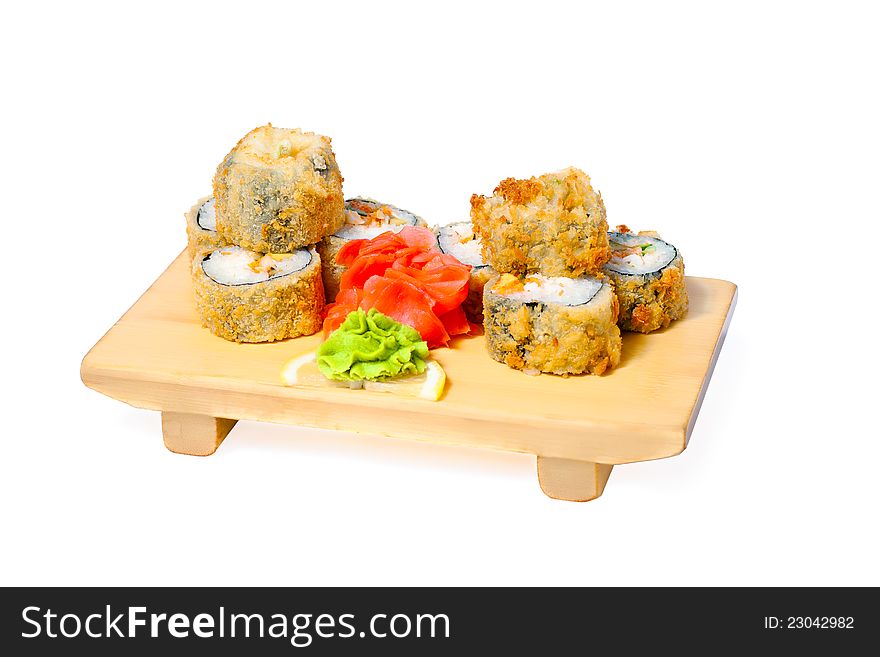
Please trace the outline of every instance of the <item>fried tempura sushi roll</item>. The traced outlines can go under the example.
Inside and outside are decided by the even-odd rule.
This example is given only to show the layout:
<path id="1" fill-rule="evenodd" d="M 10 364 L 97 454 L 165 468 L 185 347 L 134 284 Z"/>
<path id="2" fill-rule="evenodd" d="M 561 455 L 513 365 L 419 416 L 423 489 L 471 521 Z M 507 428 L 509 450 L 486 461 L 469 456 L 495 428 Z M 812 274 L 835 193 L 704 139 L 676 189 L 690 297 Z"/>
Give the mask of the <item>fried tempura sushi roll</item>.
<path id="1" fill-rule="evenodd" d="M 620 305 L 619 326 L 625 330 L 646 333 L 669 326 L 670 322 L 684 317 L 688 308 L 688 299 L 685 282 L 683 259 L 674 246 L 656 237 L 656 233 L 632 233 L 624 226 L 619 226 L 618 231 L 608 233 L 613 256 L 603 270 L 613 283 Z"/>
<path id="2" fill-rule="evenodd" d="M 599 193 L 594 190 L 587 175 L 576 168 L 569 168 L 561 171 L 526 180 L 505 179 L 495 188 L 493 196 L 487 197 L 474 194 L 471 198 L 471 216 L 475 233 L 481 239 L 485 261 L 499 272 L 522 276 L 529 273 L 539 273 L 546 276 L 576 277 L 597 274 L 610 257 L 607 233 L 606 211 Z"/>
<path id="3" fill-rule="evenodd" d="M 237 342 L 267 342 L 316 333 L 321 327 L 324 299 L 319 255 L 312 249 L 300 249 L 288 254 L 259 254 L 234 245 L 213 250 L 209 255 L 197 255 L 193 265 L 192 275 L 197 308 L 204 326 L 220 337 Z"/>
<path id="4" fill-rule="evenodd" d="M 494 269 L 485 263 L 482 256 L 480 240 L 474 234 L 472 223 L 468 221 L 461 221 L 436 228 L 436 232 L 440 249 L 445 253 L 453 256 L 463 263 L 471 266 L 468 297 L 461 305 L 469 321 L 481 325 L 483 321 L 483 292 L 485 284 L 493 277 L 497 275 Z"/>
<path id="5" fill-rule="evenodd" d="M 342 227 L 319 242 L 316 247 L 321 257 L 325 294 L 328 302 L 334 301 L 338 292 L 341 277 L 346 268 L 336 264 L 336 256 L 340 249 L 348 242 L 355 239 L 371 239 L 386 231 L 398 232 L 406 226 L 427 226 L 426 222 L 418 215 L 389 204 L 366 198 L 353 198 L 345 201 L 345 221 Z"/>
<path id="6" fill-rule="evenodd" d="M 572 278 L 531 275 L 523 280 L 509 274 L 503 274 L 487 282 L 484 292 L 484 329 L 489 354 L 493 359 L 532 374 L 546 372 L 560 375 L 585 373 L 600 374 L 619 363 L 622 343 L 620 330 L 617 325 L 617 300 L 609 283 L 595 278 Z"/>
<path id="7" fill-rule="evenodd" d="M 216 229 L 215 203 L 213 197 L 206 197 L 201 199 L 186 213 L 188 246 L 189 259 L 193 259 L 200 253 L 206 253 L 227 245 L 226 241 L 222 239 Z"/>
<path id="8" fill-rule="evenodd" d="M 262 253 L 289 253 L 299 248 L 314 244 L 343 225 L 345 218 L 343 209 L 342 178 L 331 147 L 329 138 L 299 130 L 276 128 L 269 125 L 255 129 L 243 137 L 218 167 L 214 179 L 214 197 L 216 201 L 217 230 L 227 242 Z"/>

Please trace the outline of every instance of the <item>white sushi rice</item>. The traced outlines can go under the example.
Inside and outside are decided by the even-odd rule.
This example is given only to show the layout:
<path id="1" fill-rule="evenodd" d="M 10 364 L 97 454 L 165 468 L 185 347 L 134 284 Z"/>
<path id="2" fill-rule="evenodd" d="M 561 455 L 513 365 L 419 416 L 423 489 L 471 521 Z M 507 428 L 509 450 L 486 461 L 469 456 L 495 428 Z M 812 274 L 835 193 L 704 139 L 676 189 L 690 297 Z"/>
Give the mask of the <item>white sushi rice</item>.
<path id="1" fill-rule="evenodd" d="M 212 197 L 202 205 L 199 209 L 197 217 L 197 222 L 200 228 L 209 231 L 216 232 L 216 222 L 215 201 L 213 197 Z"/>
<path id="2" fill-rule="evenodd" d="M 215 250 L 202 263 L 203 272 L 210 278 L 221 285 L 240 285 L 260 283 L 287 275 L 304 269 L 311 261 L 312 256 L 307 248 L 300 249 L 291 254 L 275 255 L 271 254 L 263 255 L 234 245 Z"/>
<path id="3" fill-rule="evenodd" d="M 575 306 L 585 304 L 592 300 L 602 287 L 603 283 L 598 279 L 587 277 L 582 278 L 548 277 L 540 275 L 530 275 L 526 278 L 523 290 L 509 293 L 502 295 L 507 298 L 525 303 L 537 302 L 546 303 L 555 303 L 570 306 Z"/>
<path id="4" fill-rule="evenodd" d="M 468 220 L 440 227 L 438 231 L 438 238 L 441 250 L 445 253 L 453 256 L 463 263 L 475 267 L 482 267 L 486 264 L 482 257 L 480 240 L 474 235 L 472 223 Z"/>
<path id="5" fill-rule="evenodd" d="M 333 235 L 346 240 L 363 239 L 371 239 L 385 232 L 399 233 L 405 226 L 417 225 L 418 219 L 416 215 L 391 205 L 367 199 L 356 198 L 346 201 L 346 223 Z M 366 206 L 370 208 L 371 214 L 365 216 L 352 207 L 353 202 L 362 207 Z M 377 214 L 382 219 L 377 221 L 376 209 L 388 208 L 390 215 L 381 212 Z"/>
<path id="6" fill-rule="evenodd" d="M 666 267 L 677 255 L 676 248 L 662 240 L 647 236 L 642 236 L 626 233 L 617 233 L 611 232 L 608 237 L 612 248 L 612 257 L 606 267 L 615 272 L 623 274 L 644 274 L 657 272 Z M 637 253 L 632 253 L 633 248 Z"/>

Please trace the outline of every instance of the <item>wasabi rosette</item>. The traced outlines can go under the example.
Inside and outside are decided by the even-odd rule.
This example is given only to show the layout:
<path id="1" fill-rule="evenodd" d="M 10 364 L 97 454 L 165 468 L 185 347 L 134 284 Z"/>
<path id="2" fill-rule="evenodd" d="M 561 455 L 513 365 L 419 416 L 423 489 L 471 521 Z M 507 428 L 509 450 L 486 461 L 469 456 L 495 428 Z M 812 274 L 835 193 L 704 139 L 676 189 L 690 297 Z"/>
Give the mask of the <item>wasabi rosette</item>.
<path id="1" fill-rule="evenodd" d="M 321 372 L 329 379 L 337 381 L 381 381 L 400 376 L 417 375 L 424 373 L 429 352 L 428 345 L 414 328 L 396 321 L 373 308 L 367 311 L 359 309 L 350 312 L 343 324 L 333 332 L 317 351 L 316 361 Z"/>
<path id="2" fill-rule="evenodd" d="M 429 357 L 429 347 L 417 330 L 390 317 L 373 308 L 366 310 L 358 308 L 349 313 L 342 324 L 333 331 L 318 349 L 292 358 L 281 369 L 281 380 L 285 385 L 330 388 L 362 389 L 370 392 L 391 393 L 401 397 L 411 397 L 435 402 L 442 397 L 446 383 L 446 375 L 440 364 Z"/>

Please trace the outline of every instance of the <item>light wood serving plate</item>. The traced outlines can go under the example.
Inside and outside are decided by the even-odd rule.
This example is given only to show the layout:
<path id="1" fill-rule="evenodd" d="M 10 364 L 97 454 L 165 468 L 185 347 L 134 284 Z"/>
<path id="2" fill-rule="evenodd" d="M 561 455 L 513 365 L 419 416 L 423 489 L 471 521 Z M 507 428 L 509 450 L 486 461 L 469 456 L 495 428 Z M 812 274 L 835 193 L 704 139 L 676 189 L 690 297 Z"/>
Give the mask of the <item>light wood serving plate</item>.
<path id="1" fill-rule="evenodd" d="M 455 339 L 450 347 L 431 352 L 447 372 L 447 388 L 441 400 L 434 402 L 360 390 L 284 387 L 278 375 L 286 360 L 318 347 L 320 335 L 267 344 L 237 344 L 223 340 L 202 327 L 194 309 L 187 259 L 184 252 L 91 350 L 82 361 L 81 376 L 86 386 L 134 406 L 161 411 L 165 445 L 172 451 L 192 455 L 211 455 L 240 418 L 536 454 L 540 486 L 549 497 L 585 501 L 601 495 L 613 465 L 673 456 L 685 450 L 730 320 L 736 299 L 736 285 L 723 280 L 687 277 L 690 314 L 665 330 L 649 335 L 625 333 L 621 364 L 604 376 L 528 376 L 489 359 L 482 335 Z"/>

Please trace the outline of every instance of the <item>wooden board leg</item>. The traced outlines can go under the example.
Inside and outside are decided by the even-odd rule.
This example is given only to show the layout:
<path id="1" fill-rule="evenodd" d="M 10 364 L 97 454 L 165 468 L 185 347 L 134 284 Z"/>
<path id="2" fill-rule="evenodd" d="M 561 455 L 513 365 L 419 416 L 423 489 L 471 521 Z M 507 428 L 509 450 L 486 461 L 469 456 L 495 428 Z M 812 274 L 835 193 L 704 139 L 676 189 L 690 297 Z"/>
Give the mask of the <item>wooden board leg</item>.
<path id="1" fill-rule="evenodd" d="M 171 451 L 176 453 L 199 456 L 207 456 L 213 454 L 227 435 L 238 421 L 196 414 L 169 412 L 162 411 L 162 429 L 165 446 Z"/>
<path id="2" fill-rule="evenodd" d="M 588 501 L 599 497 L 603 492 L 613 465 L 550 457 L 537 456 L 537 467 L 539 482 L 543 492 L 551 498 L 572 501 Z"/>

